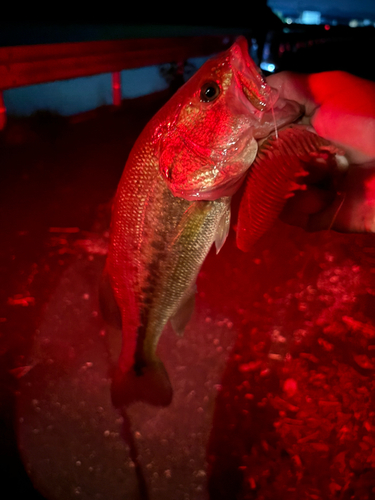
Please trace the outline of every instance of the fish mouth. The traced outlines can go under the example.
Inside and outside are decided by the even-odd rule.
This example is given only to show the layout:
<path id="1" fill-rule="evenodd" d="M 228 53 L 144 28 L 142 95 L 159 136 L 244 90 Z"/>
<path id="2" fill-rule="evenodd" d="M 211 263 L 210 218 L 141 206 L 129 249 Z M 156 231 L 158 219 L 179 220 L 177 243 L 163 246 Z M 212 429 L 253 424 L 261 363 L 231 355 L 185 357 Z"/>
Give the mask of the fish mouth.
<path id="1" fill-rule="evenodd" d="M 304 114 L 304 107 L 297 102 L 279 97 L 279 92 L 268 85 L 254 61 L 249 57 L 247 40 L 242 36 L 237 39 L 235 43 L 231 48 L 231 62 L 238 85 L 241 89 L 247 101 L 253 107 L 252 114 L 256 116 L 257 122 L 254 131 L 254 138 L 258 140 L 264 138 L 277 129 L 294 122 Z"/>
<path id="2" fill-rule="evenodd" d="M 282 98 L 278 98 L 274 103 L 271 108 L 264 111 L 259 121 L 257 126 L 254 130 L 254 139 L 261 140 L 280 129 L 297 121 L 304 113 L 304 107 L 295 101 Z"/>
<path id="3" fill-rule="evenodd" d="M 238 83 L 247 99 L 257 111 L 262 112 L 271 107 L 276 101 L 278 97 L 278 93 L 267 84 L 257 66 L 249 56 L 247 40 L 241 35 L 233 45 L 230 50 L 232 68 L 233 66 Z"/>

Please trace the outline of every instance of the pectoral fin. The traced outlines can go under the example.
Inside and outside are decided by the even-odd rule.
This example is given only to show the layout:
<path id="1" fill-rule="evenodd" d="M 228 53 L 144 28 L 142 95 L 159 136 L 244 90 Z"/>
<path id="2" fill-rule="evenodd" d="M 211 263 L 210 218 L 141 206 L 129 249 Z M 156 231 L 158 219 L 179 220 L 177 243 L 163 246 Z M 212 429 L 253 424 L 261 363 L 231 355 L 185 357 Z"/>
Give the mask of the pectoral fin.
<path id="1" fill-rule="evenodd" d="M 225 242 L 229 233 L 230 225 L 230 218 L 231 214 L 230 210 L 230 206 L 229 204 L 226 210 L 220 220 L 215 237 L 215 240 L 216 254 L 218 254 Z"/>
<path id="2" fill-rule="evenodd" d="M 184 332 L 185 328 L 189 321 L 193 313 L 195 305 L 195 300 L 196 286 L 194 286 L 192 290 L 187 294 L 186 299 L 182 301 L 177 311 L 170 319 L 171 324 L 173 329 L 177 335 L 182 336 Z"/>

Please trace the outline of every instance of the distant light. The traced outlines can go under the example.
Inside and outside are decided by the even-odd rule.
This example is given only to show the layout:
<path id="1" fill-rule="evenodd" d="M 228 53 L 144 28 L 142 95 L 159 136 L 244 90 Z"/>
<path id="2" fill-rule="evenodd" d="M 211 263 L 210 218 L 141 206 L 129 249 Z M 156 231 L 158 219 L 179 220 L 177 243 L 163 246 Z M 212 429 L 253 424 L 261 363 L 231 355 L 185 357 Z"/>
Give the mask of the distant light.
<path id="1" fill-rule="evenodd" d="M 353 19 L 349 22 L 349 26 L 355 28 L 353 27 L 358 27 L 359 23 L 358 20 L 354 19 Z"/>
<path id="2" fill-rule="evenodd" d="M 277 10 L 273 10 L 274 14 L 281 20 L 283 20 L 283 15 L 281 11 Z"/>
<path id="3" fill-rule="evenodd" d="M 318 11 L 303 11 L 301 19 L 301 23 L 304 24 L 310 24 L 308 25 L 316 24 L 320 24 L 321 20 L 321 13 Z"/>
<path id="4" fill-rule="evenodd" d="M 276 69 L 275 64 L 265 62 L 261 62 L 260 67 L 262 70 L 273 73 Z"/>
<path id="5" fill-rule="evenodd" d="M 364 19 L 363 22 L 363 26 L 367 26 L 371 25 L 371 21 L 368 19 Z"/>
<path id="6" fill-rule="evenodd" d="M 285 22 L 288 24 L 292 24 L 293 20 L 292 18 L 288 17 L 285 19 Z"/>
<path id="7" fill-rule="evenodd" d="M 329 30 L 330 29 L 330 25 L 326 24 L 325 24 L 324 28 L 325 30 Z"/>

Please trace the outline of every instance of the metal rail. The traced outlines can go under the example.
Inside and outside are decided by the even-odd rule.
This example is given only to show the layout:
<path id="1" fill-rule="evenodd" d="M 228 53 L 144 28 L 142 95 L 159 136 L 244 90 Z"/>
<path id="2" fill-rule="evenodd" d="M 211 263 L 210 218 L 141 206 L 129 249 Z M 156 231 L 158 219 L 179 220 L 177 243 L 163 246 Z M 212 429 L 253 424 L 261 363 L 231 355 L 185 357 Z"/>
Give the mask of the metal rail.
<path id="1" fill-rule="evenodd" d="M 123 70 L 172 62 L 180 62 L 192 57 L 208 56 L 226 49 L 234 40 L 234 35 L 188 37 L 136 39 L 51 44 L 5 47 L 0 47 L 0 129 L 4 128 L 6 121 L 6 111 L 2 96 L 2 90 L 24 86 L 105 73 L 113 73 L 112 81 L 114 104 L 119 105 L 121 101 L 121 82 L 119 73 Z"/>

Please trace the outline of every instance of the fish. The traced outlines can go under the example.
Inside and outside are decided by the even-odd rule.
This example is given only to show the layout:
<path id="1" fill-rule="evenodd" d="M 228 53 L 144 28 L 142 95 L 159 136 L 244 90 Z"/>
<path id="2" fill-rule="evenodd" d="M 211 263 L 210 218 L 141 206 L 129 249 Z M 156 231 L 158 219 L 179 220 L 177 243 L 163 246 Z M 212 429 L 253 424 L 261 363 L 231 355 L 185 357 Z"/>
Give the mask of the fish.
<path id="1" fill-rule="evenodd" d="M 259 238 L 274 225 L 289 198 L 293 196 L 299 190 L 307 190 L 307 184 L 303 181 L 310 173 L 312 169 L 330 172 L 333 180 L 343 161 L 344 152 L 334 144 L 318 135 L 308 127 L 300 124 L 292 124 L 275 133 L 270 134 L 267 138 L 259 142 L 259 150 L 246 178 L 244 191 L 241 197 L 236 229 L 236 243 L 238 248 L 247 253 Z"/>
<path id="2" fill-rule="evenodd" d="M 247 40 L 240 36 L 230 48 L 209 60 L 182 86 L 148 123 L 136 141 L 128 157 L 113 203 L 108 253 L 100 289 L 100 302 L 105 321 L 122 331 L 122 346 L 117 365 L 112 375 L 111 400 L 116 407 L 128 406 L 138 400 L 159 406 L 167 406 L 172 401 L 173 389 L 166 370 L 156 351 L 159 339 L 168 321 L 177 334 L 182 334 L 193 312 L 197 275 L 213 244 L 219 252 L 229 233 L 231 198 L 241 185 L 258 152 L 258 141 L 267 136 L 277 127 L 281 127 L 296 120 L 302 113 L 300 104 L 280 98 L 277 91 L 270 87 L 249 55 Z"/>

